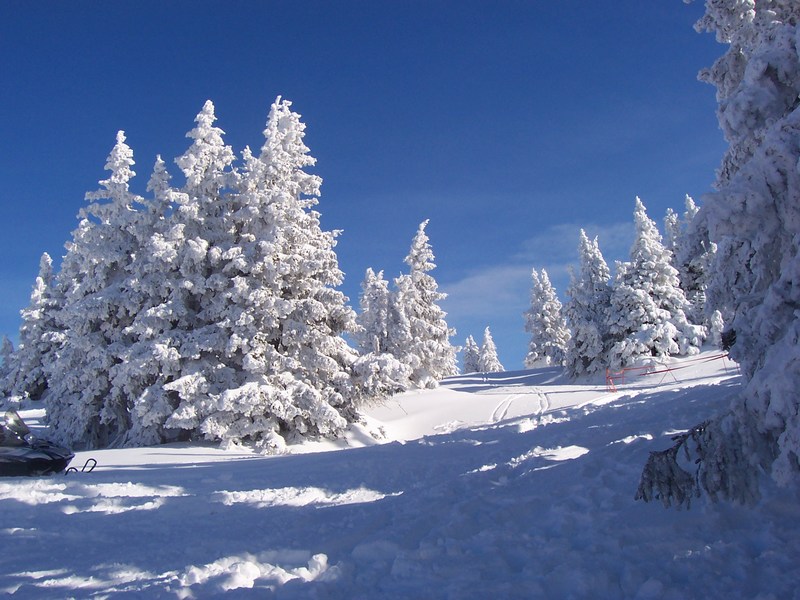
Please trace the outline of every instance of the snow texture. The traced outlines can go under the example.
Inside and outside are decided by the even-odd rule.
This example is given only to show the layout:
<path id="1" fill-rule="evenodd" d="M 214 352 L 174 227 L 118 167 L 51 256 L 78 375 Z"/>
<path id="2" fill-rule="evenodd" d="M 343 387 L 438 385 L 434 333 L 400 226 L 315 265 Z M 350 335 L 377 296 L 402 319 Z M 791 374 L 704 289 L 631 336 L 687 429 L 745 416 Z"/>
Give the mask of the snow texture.
<path id="1" fill-rule="evenodd" d="M 221 448 L 196 443 L 78 453 L 76 465 L 93 455 L 101 465 L 91 474 L 0 480 L 0 592 L 15 598 L 145 597 L 150 598 L 576 598 L 793 598 L 800 583 L 800 505 L 797 488 L 779 488 L 765 481 L 757 510 L 698 498 L 690 511 L 664 511 L 659 504 L 635 502 L 633 496 L 644 455 L 671 445 L 671 438 L 695 424 L 699 405 L 705 413 L 724 409 L 738 387 L 737 367 L 714 351 L 671 363 L 674 378 L 656 374 L 634 379 L 616 393 L 608 393 L 602 381 L 569 382 L 557 368 L 453 377 L 434 390 L 411 390 L 370 411 L 366 422 L 349 426 L 346 439 L 289 446 L 287 456 L 261 456 L 244 447 Z M 40 409 L 27 409 L 22 414 L 34 426 L 43 415 Z"/>

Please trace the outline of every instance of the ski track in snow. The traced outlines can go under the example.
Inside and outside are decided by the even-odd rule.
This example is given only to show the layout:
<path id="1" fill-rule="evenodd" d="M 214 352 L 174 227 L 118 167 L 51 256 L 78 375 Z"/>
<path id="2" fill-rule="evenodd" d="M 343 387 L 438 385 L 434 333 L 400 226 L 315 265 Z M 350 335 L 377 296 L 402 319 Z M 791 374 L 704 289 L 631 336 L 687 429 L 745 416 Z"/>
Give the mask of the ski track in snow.
<path id="1" fill-rule="evenodd" d="M 505 419 L 508 413 L 510 407 L 514 400 L 520 396 L 517 394 L 512 394 L 507 397 L 497 405 L 492 414 L 491 419 L 491 423 L 496 423 Z"/>
<path id="2" fill-rule="evenodd" d="M 0 479 L 0 592 L 15 598 L 322 598 L 326 599 L 629 598 L 674 600 L 688 598 L 794 598 L 800 585 L 800 500 L 797 489 L 781 490 L 765 480 L 764 497 L 755 510 L 699 499 L 690 511 L 677 511 L 632 500 L 647 452 L 670 446 L 670 434 L 726 407 L 737 381 L 713 365 L 700 365 L 679 382 L 639 384 L 610 397 L 601 383 L 566 384 L 546 370 L 498 376 L 494 386 L 469 376 L 449 380 L 438 390 L 401 395 L 369 416 L 382 415 L 387 431 L 401 426 L 407 438 L 364 446 L 378 422 L 353 429 L 349 450 L 329 451 L 343 445 L 310 444 L 283 456 L 262 457 L 243 450 L 224 452 L 203 445 L 97 451 L 100 465 L 92 474 Z M 496 401 L 504 379 L 527 384 L 506 386 L 501 401 Z M 446 414 L 454 427 L 436 433 Z M 76 465 L 92 454 L 78 453 Z"/>

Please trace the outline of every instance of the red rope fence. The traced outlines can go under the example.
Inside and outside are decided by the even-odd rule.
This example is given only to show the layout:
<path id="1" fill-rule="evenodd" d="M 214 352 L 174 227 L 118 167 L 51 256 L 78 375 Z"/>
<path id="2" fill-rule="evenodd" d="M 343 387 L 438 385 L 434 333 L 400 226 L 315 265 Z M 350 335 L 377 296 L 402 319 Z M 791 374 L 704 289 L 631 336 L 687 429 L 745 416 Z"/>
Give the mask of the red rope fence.
<path id="1" fill-rule="evenodd" d="M 673 372 L 687 368 L 694 363 L 702 363 L 720 360 L 725 360 L 729 357 L 727 353 L 722 353 L 717 355 L 700 357 L 683 361 L 678 365 L 673 366 L 661 365 L 649 365 L 638 367 L 630 367 L 622 369 L 618 371 L 612 371 L 606 368 L 606 386 L 608 391 L 613 392 L 618 392 L 617 384 L 624 385 L 627 379 L 658 374 L 663 374 L 662 380 L 658 383 L 663 383 L 664 379 L 669 375 L 677 383 L 679 383 Z"/>

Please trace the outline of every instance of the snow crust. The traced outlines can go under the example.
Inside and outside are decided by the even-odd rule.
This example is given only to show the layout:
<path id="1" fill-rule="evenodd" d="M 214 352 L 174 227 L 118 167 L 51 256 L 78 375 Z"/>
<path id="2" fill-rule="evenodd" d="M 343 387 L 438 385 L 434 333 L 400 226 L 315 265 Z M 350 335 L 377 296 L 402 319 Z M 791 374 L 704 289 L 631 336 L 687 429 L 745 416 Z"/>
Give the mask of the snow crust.
<path id="1" fill-rule="evenodd" d="M 737 365 L 710 352 L 670 363 L 670 377 L 660 373 L 630 379 L 611 394 L 599 378 L 571 383 L 555 368 L 447 378 L 438 389 L 402 393 L 373 410 L 340 441 L 288 446 L 285 455 L 263 456 L 239 446 L 224 451 L 207 445 L 172 445 L 78 453 L 74 465 L 94 456 L 100 464 L 92 474 L 0 479 L 0 593 L 16 598 L 207 598 L 212 597 L 267 598 L 792 598 L 800 584 L 800 500 L 797 488 L 779 489 L 765 477 L 762 500 L 754 509 L 699 499 L 688 512 L 632 500 L 647 451 L 667 448 L 677 430 L 725 408 L 739 388 Z M 31 408 L 22 415 L 36 427 L 43 411 Z"/>

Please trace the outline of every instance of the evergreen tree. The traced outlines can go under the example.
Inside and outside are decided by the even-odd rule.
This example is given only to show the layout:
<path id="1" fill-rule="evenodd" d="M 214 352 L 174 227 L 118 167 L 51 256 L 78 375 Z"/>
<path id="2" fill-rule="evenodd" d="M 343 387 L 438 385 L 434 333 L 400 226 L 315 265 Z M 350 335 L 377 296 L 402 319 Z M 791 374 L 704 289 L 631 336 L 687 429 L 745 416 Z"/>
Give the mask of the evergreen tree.
<path id="1" fill-rule="evenodd" d="M 126 410 L 117 406 L 117 396 L 112 388 L 110 374 L 126 343 L 123 332 L 138 311 L 130 289 L 124 285 L 130 265 L 138 250 L 136 240 L 142 199 L 129 190 L 129 182 L 133 175 L 133 152 L 125 142 L 124 132 L 120 131 L 105 167 L 111 174 L 108 179 L 100 181 L 101 189 L 86 194 L 89 205 L 80 211 L 78 228 L 74 231 L 57 278 L 58 293 L 64 296 L 63 306 L 56 316 L 57 327 L 63 331 L 63 342 L 53 361 L 46 365 L 48 379 L 47 418 L 55 438 L 70 446 L 101 447 L 113 442 L 128 426 Z"/>
<path id="2" fill-rule="evenodd" d="M 0 383 L 2 383 L 1 393 L 3 398 L 7 398 L 11 395 L 8 390 L 13 384 L 9 376 L 13 369 L 12 363 L 14 351 L 13 343 L 4 335 L 0 344 Z M 0 400 L 0 408 L 3 407 L 4 401 Z"/>
<path id="3" fill-rule="evenodd" d="M 497 349 L 490 331 L 490 327 L 486 327 L 484 332 L 483 341 L 480 349 L 479 358 L 478 371 L 485 373 L 498 372 L 502 372 L 505 370 L 498 357 Z"/>
<path id="4" fill-rule="evenodd" d="M 449 343 L 449 338 L 456 332 L 448 327 L 445 318 L 446 314 L 437 304 L 447 296 L 438 291 L 438 284 L 428 272 L 435 268 L 434 257 L 425 228 L 429 224 L 427 220 L 420 224 L 405 262 L 411 271 L 395 279 L 395 291 L 393 302 L 396 313 L 392 336 L 392 353 L 403 363 L 410 367 L 412 385 L 422 388 L 437 386 L 440 379 L 457 374 L 456 357 L 457 350 Z"/>
<path id="5" fill-rule="evenodd" d="M 607 325 L 611 294 L 610 271 L 602 255 L 597 238 L 590 241 L 585 232 L 581 229 L 579 245 L 579 268 L 577 273 L 571 271 L 571 283 L 566 292 L 568 299 L 564 311 L 571 336 L 567 341 L 565 360 L 566 371 L 573 377 L 596 373 L 607 367 L 606 349 L 608 334 Z"/>
<path id="6" fill-rule="evenodd" d="M 661 244 L 661 237 L 655 225 L 647 216 L 645 207 L 637 197 L 634 214 L 636 237 L 631 249 L 630 262 L 619 265 L 616 279 L 611 297 L 611 309 L 609 315 L 609 332 L 614 343 L 609 352 L 609 367 L 615 369 L 631 365 L 640 357 L 696 354 L 705 336 L 703 328 L 691 325 L 686 318 L 685 311 L 688 305 L 679 284 L 676 270 L 671 264 L 671 253 Z"/>
<path id="7" fill-rule="evenodd" d="M 710 276 L 711 266 L 716 249 L 716 245 L 708 241 L 704 235 L 698 235 L 695 229 L 695 219 L 699 211 L 693 199 L 687 195 L 685 199 L 686 210 L 680 222 L 675 214 L 675 230 L 669 235 L 673 238 L 671 246 L 667 245 L 673 253 L 673 266 L 677 269 L 680 284 L 688 303 L 687 316 L 691 322 L 698 324 L 705 324 L 709 318 L 705 313 L 707 283 Z"/>
<path id="8" fill-rule="evenodd" d="M 734 0 L 721 0 L 706 3 L 706 12 L 696 28 L 716 33 L 718 41 L 729 45 L 728 52 L 700 74 L 702 79 L 717 86 L 718 118 L 729 145 L 717 174 L 716 193 L 709 195 L 697 218 L 696 230 L 717 244 L 707 302 L 725 317 L 737 338 L 729 354 L 740 363 L 745 385 L 728 412 L 692 429 L 670 449 L 652 454 L 642 476 L 637 498 L 681 504 L 702 490 L 714 499 L 722 497 L 750 503 L 757 501 L 759 473 L 766 471 L 780 484 L 796 483 L 800 470 L 800 402 L 796 391 L 800 388 L 800 286 L 800 253 L 798 249 L 800 214 L 800 145 L 800 59 L 797 42 L 800 31 L 800 3 L 789 1 L 741 2 Z M 689 473 L 675 458 L 685 450 L 693 452 L 696 460 Z"/>
<path id="9" fill-rule="evenodd" d="M 668 208 L 665 215 L 664 222 L 664 247 L 672 253 L 673 259 L 672 264 L 677 270 L 677 265 L 675 259 L 676 249 L 681 235 L 679 217 L 677 213 L 672 208 Z"/>
<path id="10" fill-rule="evenodd" d="M 376 274 L 372 269 L 368 267 L 362 286 L 360 301 L 361 312 L 356 318 L 358 328 L 354 335 L 361 350 L 361 355 L 354 365 L 357 386 L 361 388 L 364 396 L 374 402 L 394 393 L 406 390 L 410 386 L 409 377 L 411 371 L 392 354 L 392 341 L 393 321 L 395 312 L 388 284 L 381 271 Z"/>
<path id="11" fill-rule="evenodd" d="M 180 437 L 177 431 L 164 428 L 164 423 L 178 405 L 175 395 L 164 389 L 164 385 L 179 377 L 181 365 L 181 343 L 190 327 L 179 268 L 178 258 L 184 241 L 184 225 L 178 222 L 179 215 L 175 213 L 175 200 L 185 198 L 170 186 L 170 178 L 163 160 L 158 155 L 146 190 L 154 195 L 141 219 L 145 224 L 137 241 L 141 250 L 135 257 L 126 285 L 137 294 L 140 308 L 126 332 L 130 342 L 121 355 L 121 361 L 112 368 L 112 382 L 120 407 L 124 405 L 129 413 L 130 425 L 121 443 L 128 446 L 147 445 L 176 440 Z"/>
<path id="12" fill-rule="evenodd" d="M 480 372 L 480 349 L 473 337 L 469 335 L 466 340 L 465 345 L 462 351 L 462 371 L 466 373 Z"/>
<path id="13" fill-rule="evenodd" d="M 280 448 L 286 439 L 298 435 L 337 436 L 356 415 L 361 392 L 353 385 L 352 370 L 357 356 L 341 335 L 355 331 L 355 316 L 342 293 L 335 289 L 343 279 L 335 253 L 336 232 L 322 231 L 316 206 L 322 179 L 305 171 L 316 163 L 303 141 L 305 127 L 289 102 L 278 98 L 271 108 L 260 157 L 245 149 L 243 173 L 236 176 L 235 191 L 229 195 L 223 216 L 229 240 L 221 237 L 219 256 L 212 257 L 206 282 L 207 295 L 201 303 L 200 360 L 164 388 L 177 393 L 181 402 L 165 425 L 229 443 L 249 439 L 266 448 Z M 224 186 L 216 183 L 209 188 L 214 194 Z"/>
<path id="14" fill-rule="evenodd" d="M 384 353 L 390 351 L 389 340 L 390 316 L 390 294 L 388 281 L 384 280 L 383 271 L 375 273 L 372 268 L 368 268 L 362 283 L 362 292 L 360 298 L 361 313 L 357 317 L 357 322 L 360 328 L 355 336 L 363 353 Z"/>
<path id="15" fill-rule="evenodd" d="M 35 281 L 28 306 L 21 311 L 22 323 L 19 332 L 19 344 L 17 349 L 4 360 L 5 377 L 3 383 L 4 395 L 22 399 L 40 400 L 48 387 L 45 365 L 54 360 L 55 353 L 61 342 L 61 332 L 55 321 L 60 302 L 55 291 L 52 258 L 45 252 L 40 259 L 39 272 Z"/>
<path id="16" fill-rule="evenodd" d="M 525 323 L 525 331 L 531 334 L 529 345 L 529 351 L 525 359 L 525 368 L 531 368 L 554 365 L 563 366 L 570 336 L 562 310 L 562 306 L 550 281 L 546 270 L 542 269 L 541 276 L 536 270 L 532 268 L 532 280 L 531 301 L 529 310 L 524 313 Z"/>

